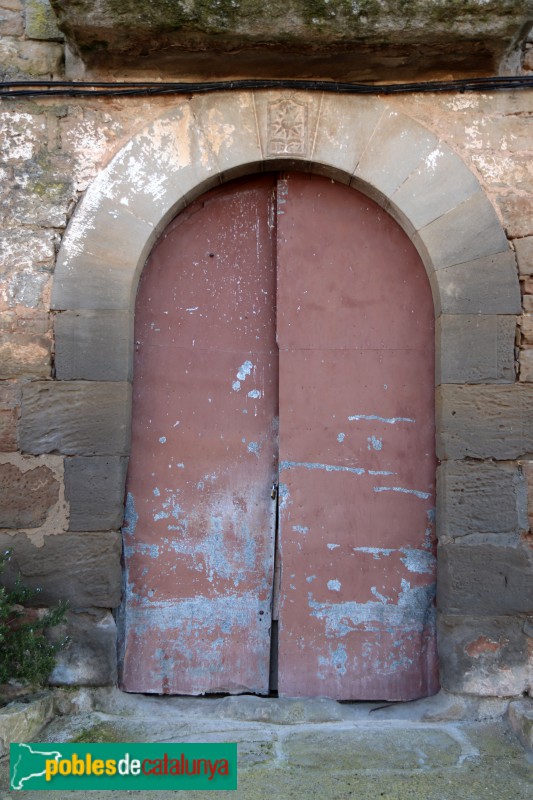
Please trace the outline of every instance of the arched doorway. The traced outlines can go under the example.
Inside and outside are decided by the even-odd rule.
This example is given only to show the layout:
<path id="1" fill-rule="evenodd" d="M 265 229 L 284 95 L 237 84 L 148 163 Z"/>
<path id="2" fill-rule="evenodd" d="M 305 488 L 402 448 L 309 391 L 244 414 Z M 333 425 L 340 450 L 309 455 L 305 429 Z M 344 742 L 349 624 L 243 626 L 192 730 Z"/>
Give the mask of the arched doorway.
<path id="1" fill-rule="evenodd" d="M 269 175 L 222 187 L 199 199 L 167 227 L 144 270 L 137 299 L 132 456 L 128 481 L 128 523 L 125 533 L 126 589 L 122 613 L 124 649 L 123 688 L 132 691 L 200 694 L 218 691 L 267 693 L 274 685 L 283 695 L 324 695 L 341 699 L 412 699 L 438 690 L 434 626 L 434 362 L 433 307 L 427 274 L 413 245 L 395 222 L 366 196 L 325 178 L 296 174 L 288 176 Z"/>

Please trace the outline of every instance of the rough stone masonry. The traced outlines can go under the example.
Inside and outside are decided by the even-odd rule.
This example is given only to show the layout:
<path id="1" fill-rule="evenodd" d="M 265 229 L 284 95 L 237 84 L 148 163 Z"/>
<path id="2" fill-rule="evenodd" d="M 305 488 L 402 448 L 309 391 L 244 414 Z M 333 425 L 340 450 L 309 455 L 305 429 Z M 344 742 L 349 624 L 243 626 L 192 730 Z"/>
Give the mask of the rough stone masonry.
<path id="1" fill-rule="evenodd" d="M 55 684 L 112 685 L 116 680 L 116 629 L 113 614 L 121 596 L 121 529 L 129 440 L 131 321 L 125 308 L 112 306 L 98 315 L 99 340 L 92 334 L 95 310 L 82 299 L 92 288 L 82 285 L 71 308 L 50 308 L 55 265 L 62 238 L 78 204 L 116 154 L 166 113 L 192 108 L 190 96 L 151 98 L 60 98 L 26 97 L 3 99 L 0 106 L 0 547 L 14 549 L 8 580 L 19 570 L 28 584 L 42 588 L 39 603 L 48 604 L 65 597 L 71 603 L 66 625 L 73 645 L 63 653 L 50 681 Z M 437 385 L 438 445 L 439 627 L 442 686 L 450 692 L 505 697 L 531 693 L 533 683 L 533 239 L 533 90 L 475 93 L 405 94 L 387 98 L 387 106 L 448 148 L 450 163 L 457 156 L 467 168 L 459 181 L 452 168 L 442 177 L 440 199 L 453 196 L 456 205 L 469 198 L 479 184 L 508 240 L 509 253 L 480 258 L 466 274 L 458 259 L 439 265 L 451 308 L 437 310 L 437 347 L 441 355 Z M 94 25 L 75 34 L 67 3 L 54 2 L 60 23 L 46 0 L 0 0 L 0 70 L 4 80 L 152 80 L 196 77 L 193 57 L 184 62 L 150 58 L 140 69 L 116 56 L 80 59 L 94 39 Z M 495 28 L 478 28 L 477 61 L 448 66 L 441 45 L 437 60 L 403 55 L 403 68 L 415 79 L 506 72 L 533 75 L 533 44 L 524 33 L 529 24 L 524 3 L 508 3 L 521 23 L 513 32 L 503 28 L 495 4 L 468 3 L 494 15 Z M 429 202 L 418 192 L 418 157 L 408 172 L 412 200 L 403 224 L 419 246 L 444 251 L 449 242 L 416 240 L 417 216 L 427 212 Z M 326 148 L 344 117 L 352 119 L 347 137 L 357 136 L 357 122 L 347 97 L 339 97 L 321 134 Z M 392 123 L 379 149 L 394 163 L 407 160 L 412 151 Z M 204 133 L 211 152 L 218 152 L 227 133 L 214 112 Z M 228 53 L 208 62 L 211 78 L 228 74 Z M 394 78 L 394 56 L 376 63 L 375 76 Z M 491 317 L 479 314 L 492 300 L 488 286 L 501 285 L 502 293 Z M 324 62 L 313 60 L 312 77 L 330 77 Z M 519 282 L 521 295 L 502 298 L 510 279 Z M 107 14 L 107 39 L 117 42 L 117 28 Z M 131 177 L 132 208 L 140 201 L 134 173 Z M 200 163 L 203 153 L 189 153 L 191 175 Z M 236 61 L 234 77 L 247 77 L 246 64 Z M 424 52 L 437 45 L 429 38 L 416 45 Z M 358 80 L 360 65 L 352 74 L 346 66 L 343 79 Z M 79 253 L 89 266 L 99 253 Z M 430 148 L 423 169 L 435 169 Z M 474 222 L 458 214 L 457 229 Z M 147 31 L 133 37 L 144 49 Z M 305 74 L 305 54 L 294 58 Z M 469 346 L 474 339 L 485 344 L 474 349 Z M 103 201 L 102 214 L 114 213 Z M 484 34 L 491 47 L 480 47 Z M 278 63 L 270 74 L 282 74 Z"/>

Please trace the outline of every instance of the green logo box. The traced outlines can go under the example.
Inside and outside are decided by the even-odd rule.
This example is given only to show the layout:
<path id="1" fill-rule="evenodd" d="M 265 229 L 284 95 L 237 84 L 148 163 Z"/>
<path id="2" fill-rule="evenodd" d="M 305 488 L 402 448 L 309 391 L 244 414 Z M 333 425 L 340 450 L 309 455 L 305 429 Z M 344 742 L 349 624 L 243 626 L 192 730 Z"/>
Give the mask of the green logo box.
<path id="1" fill-rule="evenodd" d="M 15 791 L 24 790 L 88 791 L 94 790 L 235 790 L 237 786 L 237 743 L 82 743 L 19 743 L 10 745 L 10 788 Z"/>

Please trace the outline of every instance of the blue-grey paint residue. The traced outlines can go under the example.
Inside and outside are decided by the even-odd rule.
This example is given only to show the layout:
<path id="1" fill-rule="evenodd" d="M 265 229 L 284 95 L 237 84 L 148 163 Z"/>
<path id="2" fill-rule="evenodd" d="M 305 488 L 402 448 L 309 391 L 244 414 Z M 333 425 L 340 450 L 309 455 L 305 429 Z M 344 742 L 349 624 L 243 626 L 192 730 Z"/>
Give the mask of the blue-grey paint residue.
<path id="1" fill-rule="evenodd" d="M 316 575 L 312 575 L 307 577 L 306 578 L 306 582 L 310 583 L 314 580 L 316 579 Z"/>
<path id="2" fill-rule="evenodd" d="M 345 675 L 347 670 L 346 671 L 347 654 L 345 649 L 340 643 L 332 653 L 331 658 L 332 663 L 340 675 Z"/>
<path id="3" fill-rule="evenodd" d="M 159 556 L 159 546 L 155 544 L 137 543 L 134 549 L 143 555 L 146 555 L 156 560 Z"/>
<path id="4" fill-rule="evenodd" d="M 432 495 L 429 493 L 420 491 L 412 489 L 407 489 L 403 487 L 374 487 L 373 490 L 375 492 L 384 492 L 389 491 L 407 494 L 413 495 L 421 499 L 429 499 Z"/>
<path id="5" fill-rule="evenodd" d="M 154 522 L 160 521 L 162 519 L 167 519 L 170 517 L 170 513 L 166 511 L 159 511 L 153 515 L 153 518 Z"/>
<path id="6" fill-rule="evenodd" d="M 247 396 L 252 399 L 260 399 L 262 395 L 261 391 L 257 389 L 255 389 L 248 392 Z"/>
<path id="7" fill-rule="evenodd" d="M 252 442 L 248 443 L 247 448 L 248 452 L 252 453 L 258 457 L 261 449 L 261 444 L 257 442 Z"/>
<path id="8" fill-rule="evenodd" d="M 304 468 L 310 470 L 323 470 L 329 472 L 346 472 L 358 475 L 363 475 L 366 471 L 362 468 L 332 465 L 312 462 L 304 462 L 282 461 L 280 464 L 280 470 L 288 470 L 296 468 Z"/>
<path id="9" fill-rule="evenodd" d="M 339 592 L 341 588 L 341 583 L 336 579 L 332 579 L 327 582 L 327 586 L 329 590 Z"/>
<path id="10" fill-rule="evenodd" d="M 369 450 L 381 451 L 383 446 L 382 440 L 372 435 L 367 438 L 368 443 L 367 448 Z"/>
<path id="11" fill-rule="evenodd" d="M 336 543 L 329 543 L 328 542 L 327 547 L 329 550 L 333 550 L 339 547 L 340 547 L 340 545 Z"/>
<path id="12" fill-rule="evenodd" d="M 308 533 L 309 529 L 308 527 L 299 525 L 292 525 L 292 530 L 303 535 L 305 535 Z"/>
<path id="13" fill-rule="evenodd" d="M 434 574 L 436 567 L 436 559 L 433 554 L 424 550 L 401 548 L 402 555 L 401 560 L 404 564 L 409 572 L 423 574 Z"/>
<path id="14" fill-rule="evenodd" d="M 381 594 L 377 589 L 378 588 L 374 586 L 372 587 L 371 588 L 371 592 L 381 603 L 386 604 L 389 602 L 390 598 L 387 597 Z"/>
<path id="15" fill-rule="evenodd" d="M 341 443 L 344 441 L 345 437 L 345 433 L 339 433 L 337 436 L 337 440 L 340 444 Z"/>
<path id="16" fill-rule="evenodd" d="M 362 552 L 372 554 L 375 560 L 379 560 L 382 555 L 387 556 L 394 552 L 394 549 L 373 547 L 356 547 L 352 549 L 355 552 Z"/>
<path id="17" fill-rule="evenodd" d="M 280 482 L 278 489 L 279 502 L 279 506 L 280 510 L 284 510 L 286 508 L 292 503 L 289 490 L 286 484 Z"/>
<path id="18" fill-rule="evenodd" d="M 363 625 L 366 630 L 379 631 L 385 627 L 389 629 L 401 626 L 404 631 L 420 632 L 426 625 L 434 624 L 435 610 L 433 603 L 435 595 L 435 584 L 411 588 L 410 583 L 402 579 L 401 590 L 397 604 L 392 603 L 374 602 L 360 603 L 355 601 L 333 602 L 319 602 L 314 599 L 312 593 L 308 592 L 308 604 L 313 617 L 325 621 L 325 635 L 330 638 L 343 637 Z"/>
<path id="19" fill-rule="evenodd" d="M 378 421 L 383 422 L 389 424 L 395 424 L 399 422 L 404 422 L 413 423 L 416 421 L 412 418 L 398 417 L 393 417 L 387 418 L 376 415 L 370 415 L 359 414 L 355 415 L 348 416 L 348 421 L 357 421 L 361 420 Z"/>
<path id="20" fill-rule="evenodd" d="M 163 444 L 164 442 L 165 444 L 167 440 L 165 436 L 161 436 L 159 439 L 159 442 Z"/>
<path id="21" fill-rule="evenodd" d="M 138 514 L 135 509 L 135 505 L 134 496 L 128 492 L 125 507 L 125 516 L 123 529 L 123 533 L 128 536 L 133 536 L 138 522 Z"/>
<path id="22" fill-rule="evenodd" d="M 154 488 L 153 490 L 153 494 L 155 497 L 159 497 L 160 495 L 160 490 L 158 488 Z"/>
<path id="23" fill-rule="evenodd" d="M 247 359 L 241 366 L 237 372 L 236 376 L 239 381 L 245 381 L 246 377 L 250 375 L 253 368 L 253 363 Z"/>
<path id="24" fill-rule="evenodd" d="M 427 510 L 426 512 L 427 518 L 429 523 L 434 523 L 436 518 L 436 510 L 433 506 L 433 508 Z"/>
<path id="25" fill-rule="evenodd" d="M 235 381 L 232 383 L 232 387 L 233 391 L 240 391 L 241 385 L 240 381 Z"/>
<path id="26" fill-rule="evenodd" d="M 394 472 L 386 470 L 368 470 L 368 474 L 372 476 L 379 476 L 381 475 L 388 476 L 396 474 Z"/>

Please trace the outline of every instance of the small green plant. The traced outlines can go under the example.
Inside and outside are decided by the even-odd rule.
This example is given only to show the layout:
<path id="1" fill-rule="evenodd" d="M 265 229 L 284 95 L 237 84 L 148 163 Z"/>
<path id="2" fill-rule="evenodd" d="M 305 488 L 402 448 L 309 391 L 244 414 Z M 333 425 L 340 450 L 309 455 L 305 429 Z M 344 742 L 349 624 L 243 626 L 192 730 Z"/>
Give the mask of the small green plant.
<path id="1" fill-rule="evenodd" d="M 44 634 L 46 630 L 59 624 L 64 620 L 68 603 L 62 602 L 42 613 L 26 607 L 27 602 L 39 591 L 24 586 L 19 576 L 13 589 L 9 590 L 0 583 L 0 684 L 13 680 L 34 685 L 41 685 L 45 684 L 55 664 L 55 654 L 67 644 L 67 639 L 54 643 L 49 641 Z M 0 576 L 10 556 L 10 550 L 0 554 Z"/>

